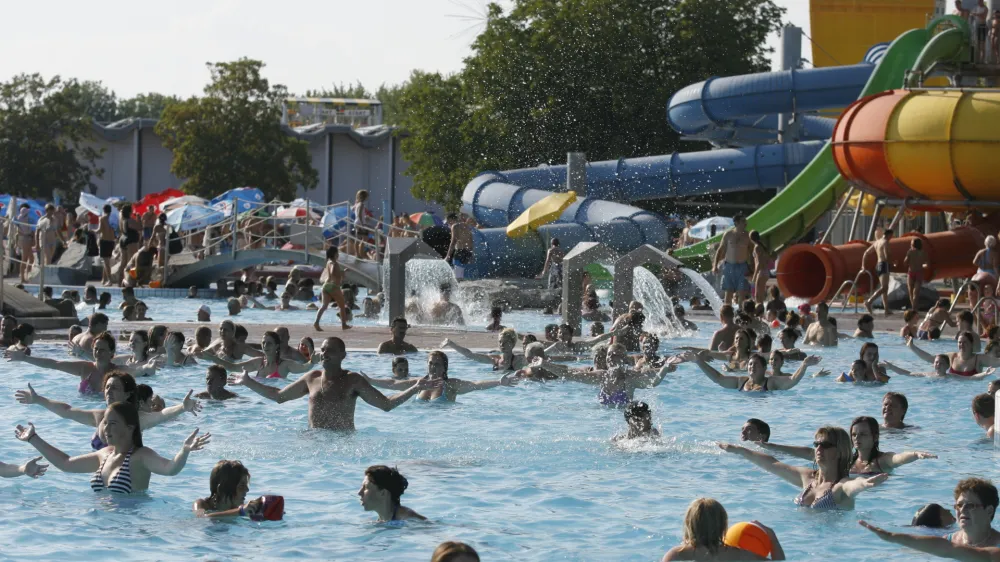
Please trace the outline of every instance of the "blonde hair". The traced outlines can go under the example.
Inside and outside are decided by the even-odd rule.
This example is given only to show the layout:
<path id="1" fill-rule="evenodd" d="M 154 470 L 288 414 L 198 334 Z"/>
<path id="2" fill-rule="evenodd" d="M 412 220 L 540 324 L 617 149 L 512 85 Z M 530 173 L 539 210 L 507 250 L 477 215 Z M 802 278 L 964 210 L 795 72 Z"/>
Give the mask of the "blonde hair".
<path id="1" fill-rule="evenodd" d="M 818 429 L 815 434 L 815 439 L 820 442 L 824 438 L 834 444 L 838 454 L 838 460 L 837 481 L 849 477 L 852 458 L 852 445 L 850 436 L 845 430 L 839 427 L 829 426 L 825 426 Z"/>
<path id="2" fill-rule="evenodd" d="M 997 238 L 993 235 L 988 235 L 985 239 L 985 247 L 987 248 L 991 248 L 991 249 L 995 247 L 997 243 Z"/>
<path id="3" fill-rule="evenodd" d="M 356 202 L 367 201 L 369 195 L 367 191 L 368 190 L 361 190 L 357 191 L 356 196 Z"/>
<path id="4" fill-rule="evenodd" d="M 431 562 L 450 562 L 463 556 L 478 561 L 480 560 L 477 552 L 470 546 L 464 543 L 455 541 L 447 541 L 438 545 L 432 556 Z"/>
<path id="5" fill-rule="evenodd" d="M 723 544 L 724 535 L 728 527 L 728 516 L 724 507 L 717 501 L 711 498 L 700 498 L 693 501 L 689 506 L 685 514 L 683 543 L 692 547 L 706 547 L 710 553 L 716 553 Z"/>
<path id="6" fill-rule="evenodd" d="M 499 335 L 499 340 L 506 343 L 516 345 L 518 341 L 518 336 L 515 330 L 511 328 L 504 328 Z"/>

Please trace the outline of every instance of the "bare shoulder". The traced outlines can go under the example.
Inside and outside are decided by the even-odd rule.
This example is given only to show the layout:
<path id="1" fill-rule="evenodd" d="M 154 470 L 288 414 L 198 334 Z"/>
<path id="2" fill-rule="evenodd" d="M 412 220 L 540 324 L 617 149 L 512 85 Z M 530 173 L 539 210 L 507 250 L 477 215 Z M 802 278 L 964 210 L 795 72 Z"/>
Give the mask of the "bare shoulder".
<path id="1" fill-rule="evenodd" d="M 693 559 L 690 547 L 680 545 L 672 548 L 666 553 L 662 559 L 662 562 L 686 560 L 691 560 Z"/>

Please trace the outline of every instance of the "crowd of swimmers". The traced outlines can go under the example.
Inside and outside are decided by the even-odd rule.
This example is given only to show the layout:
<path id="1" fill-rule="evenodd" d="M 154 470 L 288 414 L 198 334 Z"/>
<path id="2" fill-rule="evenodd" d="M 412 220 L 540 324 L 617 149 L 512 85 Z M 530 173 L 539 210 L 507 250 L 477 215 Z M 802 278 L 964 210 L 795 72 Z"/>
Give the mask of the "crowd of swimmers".
<path id="1" fill-rule="evenodd" d="M 635 390 L 656 387 L 683 362 L 691 363 L 707 378 L 726 389 L 754 393 L 786 391 L 798 385 L 821 358 L 795 347 L 799 340 L 819 348 L 862 339 L 857 359 L 835 379 L 850 384 L 886 384 L 890 374 L 975 380 L 989 376 L 1000 362 L 996 330 L 981 335 L 974 328 L 975 319 L 964 313 L 953 316 L 938 305 L 927 314 L 933 326 L 915 326 L 909 317 L 900 335 L 914 355 L 934 368 L 914 373 L 881 359 L 873 339 L 874 318 L 864 314 L 851 334 L 841 332 L 826 303 L 792 312 L 773 291 L 768 302 L 745 301 L 737 308 L 727 304 L 720 311 L 721 326 L 713 333 L 708 348 L 681 348 L 676 355 L 661 357 L 659 337 L 645 330 L 645 307 L 636 301 L 605 330 L 600 322 L 588 337 L 579 337 L 579 328 L 567 324 L 547 326 L 541 338 L 500 325 L 500 314 L 491 314 L 492 331 L 497 332 L 497 351 L 478 353 L 449 338 L 428 353 L 425 376 L 411 377 L 408 355 L 418 349 L 405 340 L 410 324 L 404 316 L 390 321 L 390 338 L 378 345 L 378 354 L 392 355 L 389 378 L 344 369 L 347 350 L 342 339 L 329 336 L 318 343 L 305 336 L 293 348 L 287 327 L 264 332 L 259 343 L 248 341 L 249 331 L 229 318 L 220 323 L 214 338 L 211 327 L 200 325 L 191 337 L 161 325 L 128 334 L 127 349 L 108 332 L 109 316 L 99 311 L 90 315 L 85 325 L 71 330 L 68 343 L 74 359 L 54 359 L 30 353 L 35 330 L 7 315 L 0 320 L 0 345 L 7 346 L 6 359 L 72 375 L 80 393 L 103 393 L 106 408 L 83 409 L 39 395 L 30 384 L 16 393 L 16 402 L 40 406 L 56 415 L 95 428 L 88 453 L 72 456 L 46 440 L 32 423 L 18 425 L 14 435 L 42 455 L 18 465 L 0 464 L 0 476 L 43 476 L 50 465 L 63 472 L 90 473 L 92 490 L 131 494 L 148 489 L 151 475 L 174 476 L 183 470 L 189 454 L 208 446 L 212 435 L 193 429 L 174 455 L 163 456 L 142 444 L 142 433 L 186 414 L 199 415 L 202 400 L 228 400 L 238 396 L 229 387 L 241 386 L 277 404 L 307 397 L 310 428 L 353 431 L 357 399 L 388 412 L 411 399 L 453 403 L 461 394 L 532 381 L 566 380 L 595 386 L 600 403 L 623 410 L 627 431 L 613 437 L 614 442 L 659 438 L 649 404 L 635 399 Z M 936 455 L 920 451 L 888 452 L 879 450 L 879 431 L 906 429 L 907 398 L 889 391 L 882 400 L 881 423 L 871 416 L 857 416 L 848 430 L 828 425 L 817 429 L 812 446 L 773 443 L 769 424 L 752 418 L 740 429 L 740 440 L 751 446 L 719 443 L 720 450 L 740 457 L 800 488 L 794 504 L 811 509 L 852 509 L 858 495 L 884 482 L 894 468 Z M 969 478 L 955 488 L 955 515 L 933 503 L 916 516 L 917 525 L 934 526 L 957 520 L 960 530 L 943 538 L 892 533 L 861 522 L 882 539 L 934 554 L 961 558 L 968 553 L 1000 555 L 1000 534 L 989 526 L 998 503 L 996 489 L 987 481 Z M 281 519 L 285 498 L 270 494 L 249 499 L 250 471 L 238 460 L 220 460 L 210 474 L 210 495 L 194 502 L 194 512 L 204 517 L 246 517 L 256 520 Z M 693 501 L 684 520 L 684 544 L 670 550 L 663 559 L 752 559 L 722 542 L 728 519 L 723 505 L 708 497 Z M 426 519 L 400 500 L 409 483 L 396 468 L 379 465 L 366 469 L 358 494 L 361 505 L 382 523 Z M 167 367 L 206 364 L 205 389 L 171 406 L 139 379 Z M 957 352 L 931 355 L 913 343 L 946 326 L 957 328 Z M 477 382 L 449 376 L 449 352 L 492 369 L 498 376 Z M 972 399 L 973 420 L 992 436 L 996 380 Z M 434 560 L 478 560 L 473 549 L 460 543 L 444 543 Z M 325 286 L 319 315 L 334 301 L 347 318 L 351 307 L 338 282 L 331 292 Z M 784 559 L 775 531 L 755 521 L 772 543 L 771 559 Z M 816 468 L 805 468 L 780 461 L 773 454 L 813 461 Z M 579 366 L 580 357 L 591 357 L 593 366 Z M 834 375 L 827 369 L 818 369 L 812 377 Z M 288 384 L 265 381 L 297 376 Z M 783 370 L 790 361 L 800 362 L 796 369 Z"/>

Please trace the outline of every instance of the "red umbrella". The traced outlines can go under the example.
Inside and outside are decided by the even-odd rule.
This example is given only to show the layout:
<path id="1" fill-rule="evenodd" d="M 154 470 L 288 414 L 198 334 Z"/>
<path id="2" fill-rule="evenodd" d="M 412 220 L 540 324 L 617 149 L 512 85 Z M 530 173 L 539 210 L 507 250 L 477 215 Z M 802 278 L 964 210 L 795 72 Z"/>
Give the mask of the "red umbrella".
<path id="1" fill-rule="evenodd" d="M 185 195 L 182 191 L 174 188 L 169 188 L 157 193 L 148 194 L 133 205 L 134 214 L 141 214 L 145 213 L 148 207 L 153 207 L 153 211 L 157 211 L 160 204 L 165 201 L 177 197 L 181 197 Z"/>
<path id="2" fill-rule="evenodd" d="M 302 218 L 306 217 L 306 209 L 303 207 L 288 207 L 279 209 L 276 214 L 275 217 L 279 219 L 287 219 Z M 319 213 L 314 210 L 309 210 L 313 218 L 317 218 L 320 217 Z"/>

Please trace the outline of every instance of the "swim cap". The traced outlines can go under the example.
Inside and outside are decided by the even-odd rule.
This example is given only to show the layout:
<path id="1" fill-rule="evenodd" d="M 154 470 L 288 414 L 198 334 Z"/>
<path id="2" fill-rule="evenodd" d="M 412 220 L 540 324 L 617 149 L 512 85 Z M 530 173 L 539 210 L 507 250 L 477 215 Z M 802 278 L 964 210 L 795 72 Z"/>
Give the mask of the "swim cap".
<path id="1" fill-rule="evenodd" d="M 255 521 L 278 521 L 283 518 L 284 502 L 283 496 L 277 495 L 266 495 L 261 497 L 263 498 L 263 505 L 260 512 L 251 517 Z"/>

